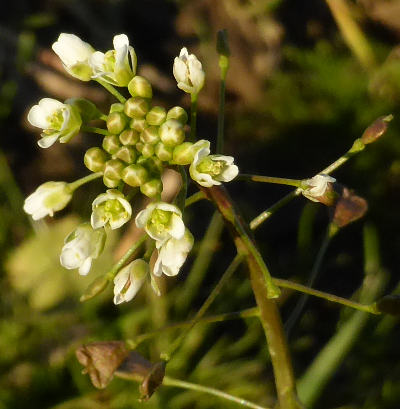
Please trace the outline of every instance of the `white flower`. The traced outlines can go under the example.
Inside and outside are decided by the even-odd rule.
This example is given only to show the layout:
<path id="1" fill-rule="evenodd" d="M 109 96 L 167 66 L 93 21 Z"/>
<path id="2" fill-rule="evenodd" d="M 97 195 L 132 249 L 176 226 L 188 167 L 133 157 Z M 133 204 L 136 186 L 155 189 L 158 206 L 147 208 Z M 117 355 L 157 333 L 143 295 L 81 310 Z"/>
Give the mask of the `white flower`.
<path id="1" fill-rule="evenodd" d="M 188 54 L 187 48 L 182 48 L 180 52 L 179 57 L 175 57 L 174 61 L 173 70 L 173 74 L 177 82 L 177 86 L 181 89 L 187 93 L 192 94 L 198 94 L 202 88 L 204 84 L 205 76 L 201 63 L 194 54 Z"/>
<path id="2" fill-rule="evenodd" d="M 185 227 L 181 217 L 182 217 L 182 213 L 178 207 L 174 205 L 162 202 L 150 203 L 145 209 L 138 213 L 136 220 L 137 227 L 144 228 L 150 237 L 157 241 L 163 242 L 172 237 L 178 239 L 182 238 L 185 231 Z"/>
<path id="3" fill-rule="evenodd" d="M 126 266 L 118 273 L 114 279 L 114 304 L 118 305 L 118 304 L 132 300 L 143 284 L 149 271 L 149 264 L 142 259 L 136 259 Z"/>
<path id="4" fill-rule="evenodd" d="M 319 174 L 310 179 L 308 179 L 304 182 L 308 185 L 308 188 L 302 190 L 303 195 L 310 200 L 315 202 L 319 202 L 318 198 L 323 197 L 330 184 L 335 183 L 336 179 L 327 175 L 323 174 Z"/>
<path id="5" fill-rule="evenodd" d="M 103 250 L 106 238 L 106 234 L 103 228 L 94 230 L 89 223 L 83 223 L 67 236 L 64 242 L 60 257 L 60 262 L 62 266 L 68 269 L 74 269 L 79 268 L 79 274 L 83 275 L 87 275 L 92 265 L 92 260 L 97 258 Z"/>
<path id="6" fill-rule="evenodd" d="M 194 238 L 187 228 L 183 237 L 178 239 L 172 237 L 164 242 L 157 242 L 156 244 L 158 251 L 158 257 L 155 263 L 153 273 L 156 276 L 161 276 L 163 272 L 166 276 L 174 276 L 178 274 L 187 257 L 193 246 Z"/>
<path id="7" fill-rule="evenodd" d="M 93 47 L 89 44 L 83 41 L 77 36 L 73 34 L 61 33 L 57 41 L 51 47 L 61 60 L 67 72 L 78 79 L 85 81 L 90 81 L 92 74 L 92 69 L 89 63 L 89 60 L 94 51 Z"/>
<path id="8" fill-rule="evenodd" d="M 237 166 L 233 164 L 234 158 L 230 156 L 218 155 L 209 155 L 210 151 L 209 147 L 210 143 L 204 139 L 196 143 L 193 148 L 198 144 L 199 144 L 194 156 L 193 162 L 190 166 L 189 171 L 191 178 L 202 186 L 206 187 L 210 187 L 214 185 L 219 185 L 223 182 L 228 182 L 234 179 L 238 174 L 239 170 Z"/>
<path id="9" fill-rule="evenodd" d="M 137 57 L 133 47 L 129 45 L 129 39 L 125 34 L 115 35 L 113 40 L 114 50 L 108 50 L 105 54 L 99 51 L 94 52 L 90 58 L 90 62 L 93 72 L 92 78 L 100 78 L 111 84 L 119 86 L 127 86 L 130 81 L 136 74 Z"/>
<path id="10" fill-rule="evenodd" d="M 47 215 L 53 216 L 54 212 L 63 209 L 68 204 L 72 197 L 72 191 L 69 187 L 69 184 L 65 182 L 57 182 L 51 181 L 43 184 L 36 189 L 36 191 L 26 198 L 23 207 L 24 211 L 32 216 L 33 220 L 38 220 L 45 217 Z"/>
<path id="11" fill-rule="evenodd" d="M 57 139 L 60 139 L 60 142 L 64 143 L 68 142 L 71 138 L 79 132 L 82 122 L 81 117 L 76 107 L 59 101 L 51 98 L 44 98 L 39 101 L 39 103 L 31 108 L 28 114 L 28 121 L 34 126 L 43 129 L 41 136 L 43 138 L 38 141 L 38 145 L 43 148 L 47 148 L 54 144 Z"/>
<path id="12" fill-rule="evenodd" d="M 122 193 L 115 189 L 109 189 L 105 193 L 101 194 L 93 201 L 92 205 L 91 226 L 95 229 L 103 227 L 108 223 L 112 229 L 117 229 L 127 222 L 131 217 L 132 211 L 131 206 Z"/>

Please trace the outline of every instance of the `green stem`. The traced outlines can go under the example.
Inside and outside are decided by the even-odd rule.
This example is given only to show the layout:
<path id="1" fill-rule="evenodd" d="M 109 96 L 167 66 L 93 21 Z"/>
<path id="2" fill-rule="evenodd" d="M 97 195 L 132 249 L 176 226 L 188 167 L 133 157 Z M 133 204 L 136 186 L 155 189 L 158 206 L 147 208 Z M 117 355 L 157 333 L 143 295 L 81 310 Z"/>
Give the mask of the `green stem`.
<path id="1" fill-rule="evenodd" d="M 103 114 L 102 113 L 99 117 L 100 120 L 107 121 L 108 117 L 107 115 Z"/>
<path id="2" fill-rule="evenodd" d="M 196 130 L 197 122 L 197 108 L 198 94 L 191 94 L 191 120 L 190 127 L 191 125 L 190 134 L 190 140 L 194 142 L 196 140 L 196 136 L 197 128 Z"/>
<path id="3" fill-rule="evenodd" d="M 284 178 L 257 175 L 245 174 L 238 174 L 240 175 L 236 178 L 238 179 L 256 181 L 254 182 L 270 183 L 275 184 L 288 185 L 296 187 L 300 187 L 303 185 L 304 181 L 300 180 Z"/>
<path id="4" fill-rule="evenodd" d="M 234 396 L 213 388 L 193 383 L 188 382 L 165 376 L 163 380 L 163 385 L 168 386 L 182 388 L 210 394 L 236 403 L 244 407 L 256 409 L 269 409 L 256 404 L 240 398 Z"/>
<path id="5" fill-rule="evenodd" d="M 101 172 L 96 172 L 79 179 L 71 183 L 68 184 L 69 188 L 73 191 L 75 190 L 84 184 L 85 184 L 91 181 L 99 178 L 103 176 L 103 173 Z"/>
<path id="6" fill-rule="evenodd" d="M 198 191 L 200 192 L 197 192 L 192 195 L 185 200 L 185 208 L 190 206 L 195 203 L 201 200 L 206 199 L 206 196 L 203 191 Z"/>
<path id="7" fill-rule="evenodd" d="M 111 134 L 110 133 L 109 131 L 101 128 L 84 125 L 82 125 L 81 128 L 82 131 L 84 131 L 98 134 L 107 136 Z"/>
<path id="8" fill-rule="evenodd" d="M 118 272 L 124 265 L 129 259 L 145 242 L 147 238 L 147 234 L 145 234 L 139 238 L 126 252 L 119 260 L 111 269 L 107 274 L 106 276 L 109 281 L 113 280 L 116 275 Z"/>
<path id="9" fill-rule="evenodd" d="M 95 80 L 101 85 L 115 97 L 120 103 L 124 103 L 126 102 L 126 98 L 116 89 L 110 84 L 99 78 Z"/>
<path id="10" fill-rule="evenodd" d="M 223 154 L 224 144 L 224 131 L 225 109 L 225 97 L 226 81 L 226 77 L 229 65 L 229 59 L 225 58 L 228 62 L 228 65 L 226 66 L 220 64 L 220 72 L 221 80 L 220 78 L 219 99 L 219 110 L 218 114 L 217 135 L 217 139 L 216 154 Z"/>
<path id="11" fill-rule="evenodd" d="M 196 314 L 192 321 L 192 323 L 175 341 L 167 353 L 161 353 L 162 359 L 169 360 L 173 357 L 174 353 L 178 350 L 184 339 L 190 331 L 203 316 L 220 292 L 222 288 L 231 277 L 241 263 L 244 257 L 243 255 L 237 254 L 223 274 L 219 281 Z"/>

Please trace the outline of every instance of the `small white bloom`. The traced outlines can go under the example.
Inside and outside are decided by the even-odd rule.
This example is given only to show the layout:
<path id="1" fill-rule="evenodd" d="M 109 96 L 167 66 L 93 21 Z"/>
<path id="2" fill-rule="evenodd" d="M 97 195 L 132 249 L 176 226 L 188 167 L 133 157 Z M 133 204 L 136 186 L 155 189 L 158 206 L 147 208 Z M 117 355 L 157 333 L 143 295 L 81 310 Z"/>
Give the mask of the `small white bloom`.
<path id="1" fill-rule="evenodd" d="M 219 185 L 223 182 L 228 182 L 234 179 L 238 175 L 239 171 L 238 167 L 233 164 L 234 158 L 230 156 L 218 155 L 210 155 L 210 143 L 204 139 L 196 143 L 193 148 L 198 144 L 199 144 L 194 156 L 193 162 L 190 166 L 189 171 L 191 178 L 202 186 L 206 187 L 210 187 L 214 185 Z"/>
<path id="2" fill-rule="evenodd" d="M 136 259 L 119 271 L 119 272 L 114 279 L 114 304 L 118 305 L 118 304 L 132 300 L 143 284 L 149 271 L 149 264 L 142 259 Z"/>
<path id="3" fill-rule="evenodd" d="M 101 194 L 93 201 L 92 205 L 91 226 L 95 229 L 103 227 L 108 223 L 112 229 L 117 229 L 127 222 L 131 218 L 132 210 L 130 203 L 126 200 L 124 195 L 119 191 L 115 189 L 109 189 L 105 193 Z"/>
<path id="4" fill-rule="evenodd" d="M 44 98 L 39 101 L 39 103 L 31 108 L 28 114 L 28 121 L 34 126 L 43 129 L 41 136 L 43 138 L 38 141 L 38 145 L 43 148 L 47 148 L 54 144 L 58 138 L 63 143 L 68 142 L 71 138 L 79 132 L 82 122 L 81 117 L 76 107 L 59 101 L 51 98 Z"/>
<path id="5" fill-rule="evenodd" d="M 179 208 L 174 205 L 162 202 L 150 203 L 145 209 L 138 213 L 136 220 L 137 227 L 144 228 L 150 237 L 157 241 L 162 242 L 172 237 L 178 239 L 182 238 L 185 231 L 185 227 L 182 218 L 182 214 Z"/>
<path id="6" fill-rule="evenodd" d="M 198 94 L 202 88 L 204 84 L 205 76 L 201 63 L 194 54 L 188 54 L 187 48 L 182 48 L 180 52 L 179 57 L 175 57 L 174 61 L 173 70 L 173 74 L 177 82 L 177 86 L 185 92 L 191 94 Z"/>
<path id="7" fill-rule="evenodd" d="M 92 265 L 92 260 L 97 258 L 103 250 L 106 238 L 106 234 L 103 228 L 94 230 L 89 223 L 83 223 L 67 236 L 60 256 L 60 262 L 62 266 L 68 269 L 74 269 L 79 268 L 79 274 L 83 275 L 87 275 Z"/>
<path id="8" fill-rule="evenodd" d="M 36 191 L 26 198 L 23 207 L 24 211 L 32 216 L 33 220 L 38 220 L 48 215 L 53 216 L 54 212 L 63 209 L 68 204 L 72 197 L 72 192 L 67 182 L 57 182 L 51 181 L 43 184 L 36 189 Z"/>
<path id="9" fill-rule="evenodd" d="M 90 81 L 92 74 L 92 69 L 89 63 L 89 60 L 94 51 L 91 45 L 83 41 L 77 36 L 73 34 L 61 33 L 57 41 L 51 47 L 61 60 L 67 72 L 78 79 L 85 81 Z"/>
<path id="10" fill-rule="evenodd" d="M 327 190 L 328 186 L 336 181 L 336 179 L 330 176 L 323 174 L 319 174 L 310 179 L 308 179 L 305 181 L 308 186 L 308 188 L 302 190 L 303 195 L 310 200 L 315 202 L 319 202 L 318 198 L 323 196 Z"/>
<path id="11" fill-rule="evenodd" d="M 187 228 L 183 237 L 178 239 L 172 237 L 164 242 L 157 242 L 156 244 L 158 251 L 158 257 L 155 263 L 153 273 L 156 276 L 161 276 L 163 272 L 166 276 L 176 276 L 186 259 L 193 246 L 194 238 Z"/>
<path id="12" fill-rule="evenodd" d="M 94 52 L 90 59 L 90 63 L 93 70 L 93 74 L 92 78 L 100 78 L 113 85 L 122 86 L 127 86 L 130 81 L 136 74 L 137 57 L 133 47 L 129 45 L 129 39 L 125 34 L 115 35 L 113 40 L 114 50 L 110 50 L 105 53 L 98 51 Z"/>

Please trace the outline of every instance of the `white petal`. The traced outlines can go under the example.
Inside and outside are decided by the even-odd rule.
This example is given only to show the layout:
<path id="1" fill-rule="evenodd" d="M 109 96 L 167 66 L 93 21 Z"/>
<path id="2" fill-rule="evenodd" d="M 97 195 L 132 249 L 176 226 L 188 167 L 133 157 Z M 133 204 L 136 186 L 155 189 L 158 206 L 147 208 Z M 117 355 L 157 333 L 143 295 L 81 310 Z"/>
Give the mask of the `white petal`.
<path id="1" fill-rule="evenodd" d="M 69 67 L 79 62 L 83 62 L 89 59 L 94 50 L 88 43 L 84 42 L 77 36 L 73 34 L 62 33 L 52 47 L 55 52 L 66 66 Z"/>
<path id="2" fill-rule="evenodd" d="M 38 105 L 34 105 L 30 110 L 28 114 L 28 121 L 34 126 L 42 129 L 46 129 L 49 127 L 49 123 L 46 115 L 42 108 Z"/>
<path id="3" fill-rule="evenodd" d="M 98 71 L 104 72 L 103 64 L 104 65 L 105 54 L 99 51 L 95 51 L 91 56 L 89 61 L 91 66 L 93 67 L 91 68 L 97 72 Z"/>
<path id="4" fill-rule="evenodd" d="M 149 205 L 143 210 L 138 213 L 135 220 L 136 226 L 140 228 L 144 228 L 146 226 L 147 222 L 151 216 L 151 214 L 155 208 L 157 206 L 156 205 L 152 203 Z"/>
<path id="5" fill-rule="evenodd" d="M 171 236 L 177 239 L 179 239 L 183 237 L 185 231 L 185 227 L 184 223 L 179 215 L 173 214 L 171 218 L 171 223 L 169 233 L 170 231 Z"/>
<path id="6" fill-rule="evenodd" d="M 60 256 L 60 262 L 62 266 L 68 269 L 72 269 L 79 268 L 85 260 L 82 258 L 82 254 L 73 247 L 69 247 L 67 248 L 63 248 L 63 249 Z"/>
<path id="7" fill-rule="evenodd" d="M 232 180 L 238 175 L 239 171 L 238 167 L 235 165 L 231 165 L 224 169 L 224 170 L 221 175 L 218 176 L 218 180 L 222 181 L 223 182 L 228 182 Z"/>
<path id="8" fill-rule="evenodd" d="M 65 104 L 57 100 L 50 98 L 44 98 L 40 100 L 38 104 L 43 111 L 44 111 L 45 115 L 50 116 L 54 114 L 54 112 L 65 107 Z"/>
<path id="9" fill-rule="evenodd" d="M 188 52 L 186 47 L 183 47 L 180 51 L 179 58 L 182 58 L 187 59 L 188 57 Z"/>
<path id="10" fill-rule="evenodd" d="M 79 274 L 84 276 L 88 274 L 90 270 L 92 263 L 92 259 L 93 258 L 89 257 L 85 259 L 83 263 L 80 267 L 79 270 Z"/>
<path id="11" fill-rule="evenodd" d="M 155 208 L 161 210 L 169 212 L 175 213 L 181 217 L 182 215 L 181 210 L 176 206 L 175 205 L 163 202 L 159 202 L 155 204 Z"/>
<path id="12" fill-rule="evenodd" d="M 60 132 L 56 132 L 50 136 L 47 136 L 43 137 L 37 142 L 40 147 L 43 148 L 47 148 L 51 146 L 56 142 L 60 135 Z"/>
<path id="13" fill-rule="evenodd" d="M 103 219 L 100 215 L 98 211 L 94 210 L 91 215 L 91 224 L 93 228 L 93 229 L 97 229 L 105 226 L 105 225 L 107 221 Z"/>
<path id="14" fill-rule="evenodd" d="M 178 83 L 180 82 L 187 83 L 189 73 L 186 65 L 180 58 L 176 57 L 175 56 L 173 67 L 173 74 L 175 78 Z"/>
<path id="15" fill-rule="evenodd" d="M 117 49 L 125 46 L 129 46 L 129 41 L 128 37 L 124 34 L 119 34 L 121 35 L 115 35 L 113 39 L 113 45 L 115 50 L 117 50 Z"/>

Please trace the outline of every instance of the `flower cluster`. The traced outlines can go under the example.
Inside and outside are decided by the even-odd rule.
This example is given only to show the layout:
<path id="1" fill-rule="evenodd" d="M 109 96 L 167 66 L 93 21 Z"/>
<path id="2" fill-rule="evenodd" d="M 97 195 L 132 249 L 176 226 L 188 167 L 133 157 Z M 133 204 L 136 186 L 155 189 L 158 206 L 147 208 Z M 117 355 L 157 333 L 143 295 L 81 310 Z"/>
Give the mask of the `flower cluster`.
<path id="1" fill-rule="evenodd" d="M 114 36 L 113 43 L 114 49 L 104 52 L 98 51 L 75 35 L 62 33 L 52 47 L 69 74 L 82 81 L 97 81 L 118 98 L 119 102 L 111 105 L 108 113 L 101 113 L 92 102 L 76 97 L 63 102 L 45 97 L 29 110 L 28 119 L 33 126 L 43 129 L 38 145 L 43 148 L 48 148 L 58 140 L 62 143 L 66 143 L 81 130 L 94 132 L 103 136 L 100 145 L 87 150 L 84 156 L 84 164 L 93 173 L 72 183 L 60 182 L 46 182 L 25 200 L 24 210 L 37 220 L 64 208 L 71 199 L 75 189 L 91 180 L 102 178 L 106 191 L 93 200 L 90 223 L 81 224 L 67 237 L 59 260 L 66 269 L 79 269 L 80 274 L 87 275 L 94 260 L 101 254 L 106 238 L 106 228 L 118 229 L 132 218 L 131 200 L 139 191 L 151 200 L 146 208 L 138 213 L 135 220 L 137 227 L 144 229 L 156 253 L 152 268 L 148 252 L 141 258 L 135 259 L 114 274 L 114 303 L 119 304 L 131 300 L 149 276 L 155 289 L 155 277 L 163 275 L 176 276 L 192 248 L 194 239 L 182 220 L 182 210 L 178 205 L 162 202 L 161 195 L 163 188 L 161 176 L 165 168 L 189 166 L 189 174 L 193 180 L 204 188 L 230 181 L 238 175 L 238 169 L 230 156 L 212 155 L 209 140 L 186 141 L 188 115 L 182 107 L 176 106 L 169 109 L 152 104 L 153 92 L 150 82 L 142 76 L 136 75 L 137 61 L 136 54 L 126 35 L 122 34 Z M 201 62 L 184 47 L 173 63 L 173 71 L 178 87 L 196 99 L 204 84 L 205 76 Z M 91 120 L 104 120 L 105 128 L 97 128 L 87 125 Z M 129 99 L 121 95 L 114 86 L 127 88 Z"/>

